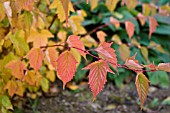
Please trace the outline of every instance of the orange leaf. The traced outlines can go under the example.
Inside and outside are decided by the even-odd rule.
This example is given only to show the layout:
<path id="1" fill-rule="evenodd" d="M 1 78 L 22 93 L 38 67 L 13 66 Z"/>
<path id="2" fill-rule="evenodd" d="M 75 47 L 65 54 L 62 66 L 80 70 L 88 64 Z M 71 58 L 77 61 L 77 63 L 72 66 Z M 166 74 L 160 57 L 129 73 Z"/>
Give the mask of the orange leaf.
<path id="1" fill-rule="evenodd" d="M 134 34 L 135 28 L 134 24 L 130 21 L 126 21 L 125 23 L 125 27 L 128 35 L 130 39 L 131 37 L 132 39 L 132 37 Z"/>
<path id="2" fill-rule="evenodd" d="M 26 56 L 27 59 L 28 57 L 29 61 L 29 62 L 32 68 L 34 68 L 36 71 L 39 70 L 42 64 L 43 58 L 44 60 L 44 55 L 42 50 L 39 48 L 32 48 L 28 53 Z"/>
<path id="3" fill-rule="evenodd" d="M 135 82 L 137 90 L 140 100 L 141 106 L 140 104 L 142 110 L 142 107 L 147 97 L 149 86 L 149 81 L 146 76 L 142 73 L 138 73 L 136 77 L 136 82 Z"/>
<path id="4" fill-rule="evenodd" d="M 116 69 L 117 67 L 117 60 L 116 56 L 115 51 L 114 49 L 110 47 L 112 43 L 109 43 L 105 42 L 101 44 L 95 49 L 99 54 L 100 55 L 107 61 Z"/>
<path id="5" fill-rule="evenodd" d="M 57 69 L 58 77 L 62 80 L 63 84 L 63 88 L 65 88 L 66 83 L 70 81 L 71 81 L 71 80 L 73 77 L 76 71 L 76 66 L 77 62 L 76 60 L 70 51 L 66 51 L 61 54 L 60 55 L 57 60 Z"/>
<path id="6" fill-rule="evenodd" d="M 5 88 L 6 89 L 8 89 L 8 93 L 12 98 L 13 96 L 16 92 L 18 87 L 17 86 L 16 82 L 12 80 L 9 80 L 6 85 Z"/>
<path id="7" fill-rule="evenodd" d="M 136 55 L 136 54 L 130 58 L 126 60 L 125 65 L 129 68 L 133 70 L 139 70 L 137 71 L 142 70 L 143 66 L 142 66 L 137 62 L 139 61 L 135 59 Z"/>
<path id="8" fill-rule="evenodd" d="M 71 35 L 70 35 L 67 40 L 67 42 L 70 46 L 74 48 L 86 59 L 86 54 L 85 51 L 84 53 L 85 49 L 83 42 L 80 41 L 80 37 L 79 36 Z"/>
<path id="9" fill-rule="evenodd" d="M 34 3 L 34 0 L 15 0 L 16 5 L 19 11 L 23 9 L 27 11 L 32 11 Z"/>
<path id="10" fill-rule="evenodd" d="M 98 40 L 99 38 L 100 43 L 101 43 L 105 42 L 105 38 L 107 35 L 105 32 L 101 31 L 97 31 L 96 35 L 97 33 L 97 36 Z"/>
<path id="11" fill-rule="evenodd" d="M 42 78 L 42 74 L 41 76 L 40 73 L 38 71 L 36 72 L 32 70 L 31 71 L 27 71 L 26 75 L 24 77 L 24 81 L 30 85 L 33 86 L 39 86 L 40 82 Z"/>
<path id="12" fill-rule="evenodd" d="M 158 25 L 158 24 L 155 18 L 153 17 L 149 17 L 149 38 L 150 38 L 152 34 L 156 29 Z"/>
<path id="13" fill-rule="evenodd" d="M 46 52 L 45 52 L 48 60 L 52 65 L 55 69 L 57 65 L 57 64 L 56 60 L 58 56 L 58 53 L 55 48 L 48 48 Z"/>
<path id="14" fill-rule="evenodd" d="M 107 80 L 106 79 L 107 72 L 113 73 L 114 75 L 114 73 L 109 67 L 107 63 L 108 62 L 106 62 L 102 60 L 98 60 L 100 61 L 96 61 L 90 64 L 84 68 L 82 69 L 85 70 L 90 69 L 90 72 L 88 76 L 89 80 L 88 84 L 90 85 L 91 90 L 93 94 L 93 100 L 94 100 L 99 92 L 103 89 L 104 85 L 105 84 Z"/>
<path id="15" fill-rule="evenodd" d="M 145 24 L 146 20 L 146 18 L 143 14 L 139 13 L 138 14 L 137 16 L 142 26 Z"/>
<path id="16" fill-rule="evenodd" d="M 160 63 L 158 66 L 158 70 L 167 71 L 165 72 L 170 72 L 170 63 Z"/>
<path id="17" fill-rule="evenodd" d="M 120 26 L 120 22 L 116 19 L 112 17 L 110 17 L 110 23 L 112 23 L 116 28 L 117 30 Z"/>
<path id="18" fill-rule="evenodd" d="M 157 70 L 157 68 L 159 67 L 155 66 L 154 62 L 150 64 L 145 66 L 146 67 L 152 70 Z"/>
<path id="19" fill-rule="evenodd" d="M 4 67 L 11 69 L 12 71 L 12 75 L 17 78 L 21 80 L 23 79 L 24 75 L 24 70 L 26 70 L 26 68 L 24 64 L 24 63 L 19 60 L 14 60 L 10 62 Z"/>

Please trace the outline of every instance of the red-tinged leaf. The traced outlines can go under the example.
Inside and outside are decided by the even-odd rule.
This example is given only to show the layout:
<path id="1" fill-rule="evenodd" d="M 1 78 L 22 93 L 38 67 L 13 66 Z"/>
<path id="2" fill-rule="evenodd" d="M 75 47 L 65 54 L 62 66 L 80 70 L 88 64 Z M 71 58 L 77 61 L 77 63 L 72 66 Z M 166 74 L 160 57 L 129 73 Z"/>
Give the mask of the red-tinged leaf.
<path id="1" fill-rule="evenodd" d="M 19 11 L 23 9 L 27 11 L 32 11 L 33 10 L 34 0 L 15 0 L 16 5 Z"/>
<path id="2" fill-rule="evenodd" d="M 100 43 L 101 43 L 105 42 L 105 37 L 108 35 L 106 33 L 102 31 L 98 31 L 96 34 L 97 34 L 97 38 L 99 39 Z"/>
<path id="3" fill-rule="evenodd" d="M 158 25 L 158 24 L 155 18 L 153 17 L 149 17 L 149 38 L 150 38 L 152 34 L 156 29 Z"/>
<path id="4" fill-rule="evenodd" d="M 142 109 L 144 103 L 147 97 L 149 86 L 149 81 L 146 76 L 142 73 L 138 73 L 136 77 L 136 82 L 135 82 L 138 94 L 140 99 L 141 109 Z"/>
<path id="5" fill-rule="evenodd" d="M 158 70 L 167 71 L 165 72 L 170 72 L 170 63 L 160 63 L 158 66 Z"/>
<path id="6" fill-rule="evenodd" d="M 75 48 L 75 50 L 76 48 L 78 52 L 86 59 L 85 47 L 84 46 L 83 42 L 80 41 L 80 37 L 79 36 L 71 35 L 70 35 L 67 40 L 67 42 L 70 46 L 71 47 Z"/>
<path id="7" fill-rule="evenodd" d="M 137 62 L 139 61 L 135 59 L 135 58 L 137 54 L 137 52 L 135 55 L 130 58 L 127 59 L 125 63 L 126 66 L 131 69 L 135 71 L 142 71 L 143 66 L 142 66 Z"/>
<path id="8" fill-rule="evenodd" d="M 89 80 L 88 84 L 90 85 L 91 90 L 93 94 L 93 100 L 94 100 L 99 92 L 103 89 L 104 85 L 105 84 L 107 80 L 106 79 L 107 72 L 113 73 L 114 75 L 114 73 L 109 67 L 107 63 L 108 62 L 106 62 L 102 60 L 98 61 L 96 61 L 90 64 L 84 68 L 82 69 L 85 70 L 90 69 L 90 72 L 88 76 Z"/>
<path id="9" fill-rule="evenodd" d="M 138 14 L 137 16 L 142 26 L 144 26 L 145 22 L 146 22 L 146 18 L 143 14 L 139 13 Z"/>
<path id="10" fill-rule="evenodd" d="M 77 62 L 76 60 L 70 51 L 66 51 L 61 54 L 60 55 L 57 60 L 57 69 L 58 77 L 62 80 L 63 84 L 63 88 L 65 88 L 66 83 L 70 81 L 71 81 L 71 80 L 73 77 L 76 71 L 76 66 Z"/>
<path id="11" fill-rule="evenodd" d="M 112 17 L 110 17 L 110 23 L 112 23 L 116 28 L 117 30 L 120 26 L 120 22 L 116 19 Z"/>
<path id="12" fill-rule="evenodd" d="M 43 58 L 44 60 L 44 55 L 42 50 L 39 48 L 32 48 L 28 53 L 26 56 L 27 59 L 28 57 L 29 61 L 29 62 L 32 68 L 34 68 L 36 71 L 39 70 L 42 64 Z"/>
<path id="13" fill-rule="evenodd" d="M 128 35 L 130 39 L 131 39 L 134 34 L 135 28 L 134 24 L 130 21 L 126 21 L 125 23 L 125 27 Z"/>
<path id="14" fill-rule="evenodd" d="M 109 46 L 113 45 L 111 44 L 113 43 L 109 43 L 105 42 L 101 44 L 94 50 L 97 51 L 99 54 L 100 55 L 107 61 L 116 69 L 117 69 L 117 60 L 115 52 L 115 50 Z"/>
<path id="15" fill-rule="evenodd" d="M 16 92 L 18 87 L 17 86 L 16 82 L 12 80 L 9 80 L 6 85 L 5 88 L 6 89 L 8 90 L 8 93 L 12 98 L 13 96 Z"/>
<path id="16" fill-rule="evenodd" d="M 150 64 L 145 66 L 146 67 L 150 69 L 151 70 L 157 70 L 157 68 L 159 67 L 155 66 L 154 62 Z"/>
<path id="17" fill-rule="evenodd" d="M 46 52 L 45 52 L 48 60 L 52 65 L 55 69 L 57 65 L 57 64 L 56 60 L 58 56 L 58 53 L 55 48 L 48 48 Z"/>
<path id="18" fill-rule="evenodd" d="M 14 60 L 10 62 L 4 67 L 11 69 L 12 71 L 12 75 L 17 78 L 21 80 L 23 79 L 24 75 L 24 70 L 26 70 L 26 68 L 24 64 L 24 63 L 19 60 Z"/>

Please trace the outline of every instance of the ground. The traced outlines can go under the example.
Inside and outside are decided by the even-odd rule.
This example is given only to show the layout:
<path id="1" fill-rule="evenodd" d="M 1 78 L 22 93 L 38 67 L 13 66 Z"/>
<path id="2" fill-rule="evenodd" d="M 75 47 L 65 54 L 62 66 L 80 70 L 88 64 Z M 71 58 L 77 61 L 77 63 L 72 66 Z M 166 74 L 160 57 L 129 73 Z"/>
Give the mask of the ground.
<path id="1" fill-rule="evenodd" d="M 88 89 L 88 84 L 80 85 L 78 90 L 72 91 L 68 89 L 64 90 L 59 87 L 61 86 L 53 86 L 58 88 L 58 90 L 54 95 L 50 94 L 45 94 L 39 98 L 37 103 L 36 110 L 35 108 L 33 112 L 33 107 L 28 102 L 24 107 L 22 113 L 34 113 L 32 112 L 39 113 L 170 113 L 170 106 L 166 105 L 162 105 L 161 102 L 170 95 L 170 88 L 166 89 L 154 86 L 150 86 L 149 93 L 148 97 L 145 103 L 142 111 L 140 110 L 139 99 L 135 88 L 135 84 L 134 83 L 130 83 L 122 86 L 122 88 L 117 88 L 114 84 L 109 82 L 105 86 L 105 87 L 102 92 L 98 95 L 96 100 L 92 103 L 92 94 L 89 88 Z"/>

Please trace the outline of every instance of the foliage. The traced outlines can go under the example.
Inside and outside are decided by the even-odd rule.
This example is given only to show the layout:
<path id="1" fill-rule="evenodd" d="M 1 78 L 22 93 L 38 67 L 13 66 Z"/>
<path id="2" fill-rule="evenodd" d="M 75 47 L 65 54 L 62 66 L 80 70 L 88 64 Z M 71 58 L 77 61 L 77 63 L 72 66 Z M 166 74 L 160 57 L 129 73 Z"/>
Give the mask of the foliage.
<path id="1" fill-rule="evenodd" d="M 54 82 L 56 78 L 54 72 L 63 83 L 63 89 L 67 83 L 73 79 L 74 76 L 82 76 L 76 73 L 86 74 L 86 71 L 81 71 L 82 67 L 84 70 L 89 69 L 90 71 L 88 76 L 89 84 L 93 94 L 93 99 L 95 99 L 97 95 L 103 88 L 107 80 L 107 73 L 108 71 L 108 78 L 112 78 L 119 87 L 121 81 L 123 81 L 128 74 L 132 74 L 130 70 L 136 73 L 136 86 L 141 103 L 141 109 L 146 99 L 150 80 L 152 84 L 159 84 L 164 87 L 169 86 L 168 76 L 166 72 L 170 72 L 170 58 L 169 60 L 170 52 L 169 40 L 170 36 L 170 19 L 168 16 L 170 13 L 170 7 L 167 2 L 169 0 L 162 0 L 159 2 L 155 3 L 149 0 L 143 0 L 139 1 L 135 0 L 89 0 L 85 1 L 69 0 L 2 0 L 0 3 L 1 10 L 0 15 L 0 97 L 1 112 L 5 113 L 9 110 L 14 110 L 10 100 L 15 96 L 25 96 L 26 92 L 34 100 L 42 88 L 43 92 L 49 92 L 49 83 Z M 149 80 L 147 78 L 145 75 L 149 75 Z M 120 71 L 120 75 L 116 74 Z M 122 74 L 126 74 L 123 78 Z M 115 76 L 113 70 L 115 70 Z"/>

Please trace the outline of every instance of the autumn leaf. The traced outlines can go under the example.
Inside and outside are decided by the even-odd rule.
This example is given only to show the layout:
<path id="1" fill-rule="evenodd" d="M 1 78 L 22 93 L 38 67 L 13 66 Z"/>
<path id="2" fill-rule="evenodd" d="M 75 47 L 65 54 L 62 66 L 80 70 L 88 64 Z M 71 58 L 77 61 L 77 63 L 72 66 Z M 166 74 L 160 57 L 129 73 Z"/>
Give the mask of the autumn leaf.
<path id="1" fill-rule="evenodd" d="M 100 43 L 101 43 L 105 42 L 105 38 L 107 35 L 105 32 L 101 31 L 97 31 L 96 33 L 97 35 L 98 40 L 99 38 Z"/>
<path id="2" fill-rule="evenodd" d="M 21 81 L 16 81 L 17 87 L 17 91 L 14 93 L 22 97 L 24 95 L 25 89 L 24 83 Z"/>
<path id="3" fill-rule="evenodd" d="M 137 62 L 139 61 L 135 59 L 136 55 L 135 53 L 134 56 L 131 57 L 126 60 L 125 65 L 129 68 L 135 71 L 142 71 L 143 66 L 142 66 Z"/>
<path id="4" fill-rule="evenodd" d="M 16 82 L 13 80 L 9 80 L 6 85 L 5 88 L 6 89 L 8 90 L 8 93 L 12 98 L 13 96 L 16 92 L 18 88 Z"/>
<path id="5" fill-rule="evenodd" d="M 135 28 L 134 24 L 130 21 L 126 21 L 125 23 L 125 27 L 128 35 L 130 39 L 131 39 L 134 34 Z"/>
<path id="6" fill-rule="evenodd" d="M 1 11 L 0 12 L 0 23 L 5 17 L 5 9 L 2 3 L 0 2 Z"/>
<path id="7" fill-rule="evenodd" d="M 159 64 L 158 65 L 158 70 L 167 71 L 165 72 L 170 72 L 170 63 L 161 63 Z"/>
<path id="8" fill-rule="evenodd" d="M 116 34 L 112 36 L 111 41 L 112 41 L 119 45 L 122 45 L 122 42 L 120 38 L 117 34 Z"/>
<path id="9" fill-rule="evenodd" d="M 21 80 L 23 79 L 24 75 L 24 70 L 26 70 L 26 68 L 23 62 L 19 60 L 12 60 L 12 61 L 8 63 L 5 67 L 11 69 L 12 71 L 12 75 L 17 78 Z"/>
<path id="10" fill-rule="evenodd" d="M 149 38 L 150 38 L 152 34 L 156 29 L 158 25 L 159 25 L 154 17 L 149 17 Z"/>
<path id="11" fill-rule="evenodd" d="M 63 88 L 65 88 L 66 83 L 70 81 L 71 81 L 71 80 L 73 77 L 76 71 L 76 66 L 77 62 L 76 60 L 70 51 L 66 51 L 62 53 L 61 53 L 57 60 L 57 71 L 59 79 L 61 79 L 63 83 Z"/>
<path id="12" fill-rule="evenodd" d="M 90 85 L 91 90 L 93 94 L 93 100 L 94 100 L 99 92 L 103 89 L 104 85 L 105 84 L 107 80 L 106 79 L 107 72 L 109 72 L 113 74 L 115 73 L 109 68 L 108 63 L 102 60 L 98 60 L 100 61 L 96 61 L 90 64 L 84 68 L 82 69 L 85 70 L 90 69 L 90 72 L 88 76 L 89 80 L 88 84 Z"/>
<path id="13" fill-rule="evenodd" d="M 91 48 L 92 46 L 96 47 L 97 45 L 96 39 L 95 41 L 94 38 L 89 35 L 85 35 L 87 36 L 81 38 L 80 40 L 82 41 L 85 46 Z"/>
<path id="14" fill-rule="evenodd" d="M 125 44 L 121 44 L 119 47 L 118 52 L 119 50 L 120 58 L 124 61 L 126 61 L 128 57 L 129 59 L 130 55 L 130 48 Z"/>
<path id="15" fill-rule="evenodd" d="M 151 70 L 157 70 L 157 68 L 159 67 L 155 66 L 154 62 L 148 65 L 145 65 L 145 67 L 149 68 Z"/>
<path id="16" fill-rule="evenodd" d="M 67 43 L 70 45 L 68 46 L 75 48 L 86 60 L 86 56 L 84 44 L 82 43 L 79 36 L 71 35 L 70 35 L 67 40 Z"/>
<path id="17" fill-rule="evenodd" d="M 120 26 L 120 22 L 116 19 L 112 17 L 110 17 L 110 23 L 114 25 L 117 30 Z"/>
<path id="18" fill-rule="evenodd" d="M 144 103 L 147 97 L 148 92 L 149 88 L 149 81 L 146 76 L 142 73 L 138 73 L 136 77 L 136 82 L 135 82 L 137 90 L 140 100 L 141 106 L 140 104 L 141 108 L 142 109 Z"/>
<path id="19" fill-rule="evenodd" d="M 127 8 L 132 9 L 133 9 L 137 6 L 138 0 L 125 0 L 125 1 Z"/>
<path id="20" fill-rule="evenodd" d="M 109 10 L 110 11 L 112 11 L 110 12 L 114 11 L 117 5 L 120 0 L 106 0 L 105 5 L 106 3 L 106 5 Z"/>
<path id="21" fill-rule="evenodd" d="M 54 37 L 52 33 L 50 31 L 43 29 L 39 32 L 34 28 L 32 27 L 30 32 L 31 32 L 27 39 L 27 42 L 33 42 L 33 47 L 38 48 L 42 46 L 46 46 L 48 42 L 48 38 L 53 38 Z"/>
<path id="22" fill-rule="evenodd" d="M 46 52 L 45 53 L 48 60 L 52 65 L 55 69 L 57 65 L 57 64 L 56 60 L 58 56 L 58 51 L 57 53 L 56 48 L 48 48 Z"/>
<path id="23" fill-rule="evenodd" d="M 90 0 L 91 6 L 91 11 L 95 9 L 96 8 L 98 4 L 98 0 Z"/>
<path id="24" fill-rule="evenodd" d="M 84 22 L 84 17 L 78 15 L 74 15 L 70 17 L 68 21 L 70 26 L 71 26 L 72 31 L 74 34 L 75 35 L 81 34 L 82 35 L 86 33 L 86 31 L 84 27 L 82 25 L 83 20 Z"/>
<path id="25" fill-rule="evenodd" d="M 40 83 L 42 79 L 42 75 L 37 71 L 36 73 L 34 70 L 29 70 L 31 71 L 27 71 L 25 77 L 24 75 L 24 80 L 27 84 L 28 82 L 28 85 L 33 86 L 39 86 Z"/>
<path id="26" fill-rule="evenodd" d="M 20 11 L 21 10 L 23 9 L 27 11 L 32 11 L 33 10 L 34 2 L 36 0 L 16 0 L 16 4 Z"/>
<path id="27" fill-rule="evenodd" d="M 146 18 L 143 14 L 139 13 L 138 13 L 137 17 L 139 20 L 142 26 L 144 26 L 145 22 L 146 22 Z"/>
<path id="28" fill-rule="evenodd" d="M 113 66 L 116 70 L 117 68 L 117 60 L 115 52 L 115 50 L 109 46 L 113 45 L 111 44 L 113 43 L 109 43 L 105 42 L 101 44 L 94 50 L 96 51 L 100 54 L 98 55 L 101 55 L 105 60 L 111 64 L 111 66 Z"/>
<path id="29" fill-rule="evenodd" d="M 29 59 L 29 62 L 32 68 L 34 68 L 36 71 L 39 70 L 42 64 L 43 58 L 44 60 L 44 55 L 43 51 L 39 48 L 32 48 L 25 57 Z"/>
<path id="30" fill-rule="evenodd" d="M 69 13 L 70 11 L 74 12 L 73 6 L 72 5 L 70 1 L 71 0 L 54 0 L 52 4 L 50 5 L 50 9 L 57 8 L 56 14 L 58 14 L 58 18 L 60 19 L 60 22 L 62 22 L 66 20 L 67 24 L 68 23 L 68 19 Z"/>

